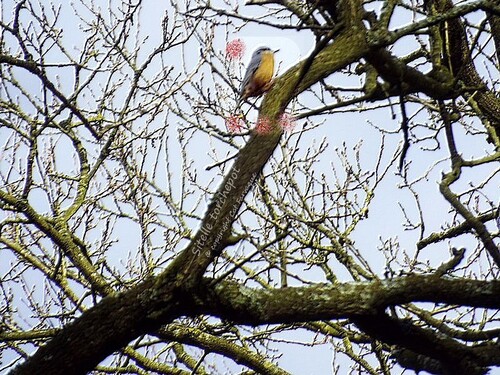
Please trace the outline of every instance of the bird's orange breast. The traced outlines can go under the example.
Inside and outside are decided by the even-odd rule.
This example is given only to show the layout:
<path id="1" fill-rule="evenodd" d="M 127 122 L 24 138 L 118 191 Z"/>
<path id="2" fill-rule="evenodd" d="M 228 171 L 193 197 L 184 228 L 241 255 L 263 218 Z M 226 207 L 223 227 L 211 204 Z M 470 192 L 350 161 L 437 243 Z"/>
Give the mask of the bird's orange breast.
<path id="1" fill-rule="evenodd" d="M 260 64 L 258 68 L 253 77 L 255 84 L 255 86 L 262 87 L 268 84 L 271 80 L 273 76 L 274 72 L 274 54 L 271 52 L 264 52 L 262 55 L 262 59 Z"/>

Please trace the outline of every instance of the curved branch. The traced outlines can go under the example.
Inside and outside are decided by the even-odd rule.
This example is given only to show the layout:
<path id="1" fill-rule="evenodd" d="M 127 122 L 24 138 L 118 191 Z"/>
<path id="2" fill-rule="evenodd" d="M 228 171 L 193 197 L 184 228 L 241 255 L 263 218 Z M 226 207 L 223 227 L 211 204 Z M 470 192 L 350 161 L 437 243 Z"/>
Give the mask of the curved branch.
<path id="1" fill-rule="evenodd" d="M 56 97 L 62 102 L 64 106 L 68 108 L 80 119 L 87 130 L 91 133 L 94 138 L 98 139 L 102 138 L 100 136 L 92 126 L 88 120 L 76 106 L 69 100 L 68 100 L 64 94 L 60 92 L 41 70 L 40 70 L 35 62 L 31 60 L 20 60 L 8 55 L 0 54 L 0 64 L 6 64 L 22 68 L 36 76 L 42 81 L 43 85 L 47 87 L 52 93 Z"/>
<path id="2" fill-rule="evenodd" d="M 170 341 L 180 342 L 184 344 L 193 345 L 202 348 L 211 353 L 218 353 L 234 360 L 235 362 L 252 369 L 258 373 L 273 375 L 287 375 L 288 373 L 269 361 L 264 357 L 254 352 L 247 348 L 238 345 L 223 338 L 202 331 L 197 329 L 188 327 L 181 325 L 172 324 L 161 329 L 156 335 L 161 338 Z"/>
<path id="3" fill-rule="evenodd" d="M 417 242 L 417 249 L 420 250 L 433 243 L 436 243 L 443 240 L 456 237 L 465 233 L 470 232 L 473 228 L 472 224 L 468 221 L 464 221 L 456 226 L 452 227 L 441 232 L 436 232 L 432 233 L 427 237 Z M 495 211 L 491 211 L 480 215 L 476 217 L 480 222 L 485 223 L 489 221 L 494 220 L 498 215 Z"/>

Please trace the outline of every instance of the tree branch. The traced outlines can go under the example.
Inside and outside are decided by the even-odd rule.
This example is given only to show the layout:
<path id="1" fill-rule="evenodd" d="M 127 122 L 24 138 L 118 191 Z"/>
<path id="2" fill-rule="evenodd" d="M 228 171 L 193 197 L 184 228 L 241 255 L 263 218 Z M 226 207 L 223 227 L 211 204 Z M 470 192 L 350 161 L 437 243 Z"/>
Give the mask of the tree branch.
<path id="1" fill-rule="evenodd" d="M 207 333 L 197 329 L 177 324 L 171 324 L 161 329 L 156 335 L 168 341 L 173 341 L 202 348 L 208 352 L 221 354 L 234 360 L 235 362 L 248 367 L 259 373 L 273 375 L 287 375 L 288 373 L 258 354 L 253 352 L 247 348 L 238 345 L 218 336 Z"/>
<path id="2" fill-rule="evenodd" d="M 92 369 L 109 354 L 125 345 L 134 338 L 144 334 L 153 334 L 164 324 L 180 316 L 196 316 L 202 314 L 209 314 L 241 324 L 254 325 L 355 317 L 373 316 L 386 307 L 412 302 L 432 302 L 500 309 L 500 280 L 484 281 L 468 279 L 444 279 L 433 275 L 421 276 L 413 275 L 382 281 L 355 283 L 263 290 L 249 288 L 232 281 L 222 281 L 213 286 L 212 279 L 204 279 L 190 296 L 175 288 L 174 278 L 168 290 L 157 290 L 154 277 L 126 292 L 105 298 L 97 305 L 60 331 L 47 345 L 43 346 L 27 361 L 13 370 L 10 374 L 84 374 Z M 498 364 L 498 356 L 496 360 L 489 359 L 490 364 Z"/>
<path id="3" fill-rule="evenodd" d="M 40 70 L 35 62 L 31 60 L 28 61 L 17 59 L 11 56 L 0 54 L 0 64 L 4 63 L 10 65 L 22 68 L 37 76 L 42 82 L 52 93 L 56 97 L 61 101 L 64 106 L 68 108 L 81 120 L 83 124 L 96 140 L 102 138 L 91 125 L 87 119 L 77 107 L 67 99 L 65 95 L 58 90 L 54 85 L 46 76 L 43 71 Z"/>
<path id="4" fill-rule="evenodd" d="M 387 280 L 355 283 L 342 283 L 334 286 L 321 284 L 307 287 L 292 287 L 277 289 L 258 290 L 246 287 L 236 282 L 222 281 L 213 289 L 201 288 L 195 298 L 200 309 L 207 309 L 203 312 L 222 317 L 238 323 L 252 325 L 343 318 L 365 314 L 370 315 L 389 306 L 415 302 L 428 302 L 453 304 L 489 308 L 500 308 L 500 281 L 483 281 L 468 279 L 449 279 L 437 277 L 433 275 L 414 275 Z"/>

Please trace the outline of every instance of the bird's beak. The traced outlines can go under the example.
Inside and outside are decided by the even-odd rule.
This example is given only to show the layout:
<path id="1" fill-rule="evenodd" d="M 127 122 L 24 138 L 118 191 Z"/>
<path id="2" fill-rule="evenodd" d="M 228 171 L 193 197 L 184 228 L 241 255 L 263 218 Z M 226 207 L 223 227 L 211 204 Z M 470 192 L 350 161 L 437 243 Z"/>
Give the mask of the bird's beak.
<path id="1" fill-rule="evenodd" d="M 276 52 L 280 51 L 280 49 L 276 49 L 275 51 L 274 49 L 274 53 L 278 53 Z"/>

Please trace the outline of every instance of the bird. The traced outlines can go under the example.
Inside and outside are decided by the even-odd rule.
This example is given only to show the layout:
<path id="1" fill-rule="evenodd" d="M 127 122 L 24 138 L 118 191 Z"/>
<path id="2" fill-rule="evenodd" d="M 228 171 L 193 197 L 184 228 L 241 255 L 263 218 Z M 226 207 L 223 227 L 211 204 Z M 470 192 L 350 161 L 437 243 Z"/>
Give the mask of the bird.
<path id="1" fill-rule="evenodd" d="M 274 55 L 278 50 L 272 50 L 268 47 L 259 47 L 253 53 L 245 75 L 240 88 L 240 97 L 238 103 L 239 104 L 250 97 L 257 97 L 269 90 L 272 84 L 272 80 L 274 73 Z"/>

